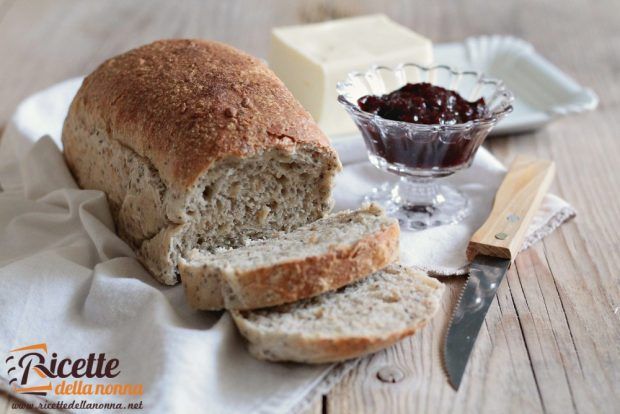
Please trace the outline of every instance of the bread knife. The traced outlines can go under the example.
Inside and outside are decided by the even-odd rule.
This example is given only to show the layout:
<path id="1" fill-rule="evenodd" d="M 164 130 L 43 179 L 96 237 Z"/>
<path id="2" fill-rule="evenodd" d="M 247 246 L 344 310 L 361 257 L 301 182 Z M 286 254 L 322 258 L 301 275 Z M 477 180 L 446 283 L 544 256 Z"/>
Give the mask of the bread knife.
<path id="1" fill-rule="evenodd" d="M 504 277 L 519 251 L 530 223 L 553 179 L 556 167 L 552 161 L 532 159 L 519 155 L 511 165 L 497 192 L 491 212 L 484 224 L 475 233 L 470 240 L 467 249 L 467 256 L 471 263 L 469 275 L 451 319 L 444 345 L 444 362 L 450 383 L 456 391 L 460 384 L 476 339 L 487 312 Z"/>

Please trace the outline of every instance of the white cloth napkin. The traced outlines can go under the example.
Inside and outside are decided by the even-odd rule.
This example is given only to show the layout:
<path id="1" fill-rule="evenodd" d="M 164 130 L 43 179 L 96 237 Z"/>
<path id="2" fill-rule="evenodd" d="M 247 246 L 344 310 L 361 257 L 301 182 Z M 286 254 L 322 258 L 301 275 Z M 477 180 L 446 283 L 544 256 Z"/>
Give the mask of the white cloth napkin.
<path id="1" fill-rule="evenodd" d="M 105 198 L 99 191 L 78 190 L 62 159 L 59 137 L 67 107 L 82 79 L 73 79 L 54 86 L 31 97 L 20 105 L 0 142 L 0 228 L 0 352 L 8 356 L 11 349 L 43 342 L 61 357 L 82 358 L 91 353 L 105 352 L 108 358 L 119 358 L 121 374 L 112 382 L 143 384 L 144 396 L 57 396 L 50 392 L 46 397 L 23 395 L 19 397 L 36 403 L 44 398 L 51 401 L 130 402 L 143 401 L 146 412 L 279 413 L 299 410 L 316 395 L 327 391 L 353 364 L 312 366 L 260 362 L 248 355 L 227 314 L 192 311 L 186 304 L 181 287 L 165 287 L 156 283 L 133 257 L 131 250 L 115 234 Z M 492 196 L 506 170 L 488 152 L 480 150 L 473 167 L 451 179 L 473 197 L 475 214 L 461 224 L 412 233 L 403 232 L 401 256 L 403 262 L 444 275 L 464 273 L 467 265 L 463 254 L 466 241 L 490 209 Z M 390 178 L 365 162 L 347 165 L 337 180 L 335 195 L 338 209 L 357 207 L 364 192 Z M 556 197 L 548 196 L 530 231 L 528 244 L 541 238 L 575 213 L 570 206 Z M 10 392 L 6 365 L 0 372 L 0 388 Z M 361 141 L 352 141 L 357 153 L 363 153 Z"/>

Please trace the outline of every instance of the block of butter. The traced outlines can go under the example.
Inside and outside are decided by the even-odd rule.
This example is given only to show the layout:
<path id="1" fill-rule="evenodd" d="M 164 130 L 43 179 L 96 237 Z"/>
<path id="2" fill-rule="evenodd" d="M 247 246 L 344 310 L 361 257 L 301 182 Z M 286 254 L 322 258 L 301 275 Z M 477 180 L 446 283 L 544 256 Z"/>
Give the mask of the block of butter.
<path id="1" fill-rule="evenodd" d="M 432 64 L 433 59 L 432 44 L 430 40 L 394 22 L 384 15 L 370 15 L 330 21 L 316 24 L 275 28 L 272 31 L 272 44 L 269 65 L 320 125 L 324 132 L 332 137 L 356 131 L 355 126 L 337 100 L 336 83 L 346 77 L 347 73 L 357 70 L 365 70 L 374 64 L 393 66 L 405 62 L 412 62 L 424 65 Z"/>

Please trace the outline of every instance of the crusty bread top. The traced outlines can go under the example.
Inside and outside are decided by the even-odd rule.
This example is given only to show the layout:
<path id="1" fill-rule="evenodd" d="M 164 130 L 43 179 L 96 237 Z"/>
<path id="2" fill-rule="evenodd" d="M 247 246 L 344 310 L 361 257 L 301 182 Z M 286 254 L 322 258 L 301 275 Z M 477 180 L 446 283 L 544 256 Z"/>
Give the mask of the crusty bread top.
<path id="1" fill-rule="evenodd" d="M 105 129 L 110 136 L 150 160 L 166 184 L 182 191 L 190 187 L 203 172 L 216 160 L 230 156 L 247 156 L 269 148 L 278 148 L 289 152 L 298 144 L 309 144 L 333 158 L 337 158 L 327 139 L 310 116 L 276 76 L 258 59 L 222 43 L 200 40 L 173 39 L 158 41 L 129 51 L 106 61 L 85 79 L 71 106 L 68 117 L 90 118 L 90 124 Z"/>

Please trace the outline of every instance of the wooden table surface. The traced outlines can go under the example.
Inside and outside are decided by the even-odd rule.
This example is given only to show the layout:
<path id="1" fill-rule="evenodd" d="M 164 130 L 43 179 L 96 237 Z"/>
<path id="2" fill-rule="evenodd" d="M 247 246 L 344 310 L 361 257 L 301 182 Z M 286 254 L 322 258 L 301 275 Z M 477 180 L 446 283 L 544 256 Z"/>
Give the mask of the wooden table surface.
<path id="1" fill-rule="evenodd" d="M 617 0 L 437 1 L 298 1 L 285 0 L 253 1 L 154 1 L 0 0 L 0 125 L 5 125 L 17 103 L 28 95 L 55 82 L 92 71 L 104 58 L 157 38 L 196 37 L 222 40 L 261 57 L 267 57 L 270 27 L 380 11 L 438 42 L 455 41 L 477 34 L 511 34 L 532 42 L 539 51 L 582 84 L 590 86 L 600 95 L 600 106 L 595 112 L 563 119 L 538 132 L 489 139 L 485 145 L 505 163 L 520 153 L 555 159 L 558 173 L 552 191 L 571 202 L 578 212 L 578 217 L 518 257 L 490 309 L 459 392 L 454 392 L 448 385 L 440 361 L 440 346 L 463 279 L 450 280 L 441 311 L 432 324 L 419 334 L 365 360 L 328 394 L 314 403 L 308 413 L 417 413 L 506 412 L 595 413 L 620 413 L 620 167 L 620 4 Z M 401 370 L 405 377 L 398 383 L 380 382 L 376 372 L 386 366 Z M 0 412 L 13 412 L 5 394 L 0 401 Z"/>

